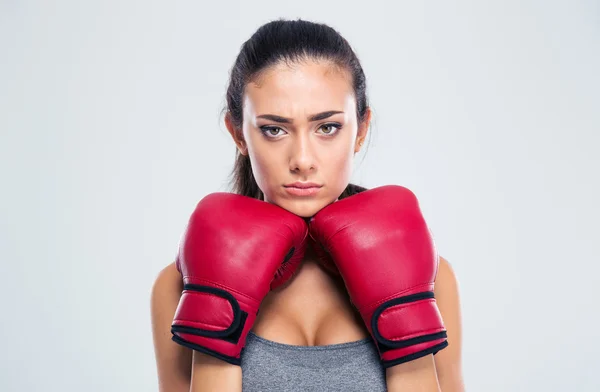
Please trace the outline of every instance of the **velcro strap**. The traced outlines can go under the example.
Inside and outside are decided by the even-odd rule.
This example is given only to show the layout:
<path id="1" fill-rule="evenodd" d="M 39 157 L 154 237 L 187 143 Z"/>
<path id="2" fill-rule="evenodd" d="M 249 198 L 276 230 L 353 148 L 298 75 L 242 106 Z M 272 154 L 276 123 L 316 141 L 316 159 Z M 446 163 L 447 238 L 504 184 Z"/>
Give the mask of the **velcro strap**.
<path id="1" fill-rule="evenodd" d="M 406 347 L 421 343 L 435 340 L 446 337 L 443 321 L 435 300 L 433 292 L 429 291 L 390 300 L 379 306 L 375 311 L 371 320 L 371 327 L 381 353 L 389 350 Z"/>
<path id="2" fill-rule="evenodd" d="M 192 284 L 186 284 L 177 309 L 172 326 L 172 332 L 177 332 L 222 339 L 236 343 L 241 334 L 248 314 L 240 309 L 239 303 L 231 293 L 215 287 Z"/>

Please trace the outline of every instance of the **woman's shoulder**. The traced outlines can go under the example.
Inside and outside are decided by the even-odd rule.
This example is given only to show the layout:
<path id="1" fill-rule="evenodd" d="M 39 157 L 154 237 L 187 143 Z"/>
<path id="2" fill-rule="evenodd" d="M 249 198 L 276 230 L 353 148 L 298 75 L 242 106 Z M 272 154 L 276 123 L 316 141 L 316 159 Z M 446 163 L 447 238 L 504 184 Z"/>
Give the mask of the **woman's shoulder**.
<path id="1" fill-rule="evenodd" d="M 179 271 L 177 269 L 174 261 L 163 268 L 157 275 L 153 283 L 152 290 L 152 302 L 153 306 L 159 305 L 165 302 L 170 303 L 175 295 L 179 301 L 179 297 L 183 288 L 183 285 Z"/>
<path id="2" fill-rule="evenodd" d="M 438 256 L 439 262 L 439 267 L 438 272 L 439 276 L 443 279 L 456 280 L 456 275 L 452 266 L 449 261 L 445 258 L 441 256 Z"/>
<path id="3" fill-rule="evenodd" d="M 435 296 L 439 301 L 439 297 L 446 298 L 458 299 L 458 280 L 455 272 L 452 266 L 448 260 L 441 256 L 439 256 L 439 266 L 434 288 Z"/>
<path id="4" fill-rule="evenodd" d="M 178 281 L 181 279 L 181 275 L 177 268 L 175 260 L 161 269 L 158 273 L 155 279 L 154 283 L 159 285 L 166 284 L 169 282 L 173 283 L 174 281 Z"/>

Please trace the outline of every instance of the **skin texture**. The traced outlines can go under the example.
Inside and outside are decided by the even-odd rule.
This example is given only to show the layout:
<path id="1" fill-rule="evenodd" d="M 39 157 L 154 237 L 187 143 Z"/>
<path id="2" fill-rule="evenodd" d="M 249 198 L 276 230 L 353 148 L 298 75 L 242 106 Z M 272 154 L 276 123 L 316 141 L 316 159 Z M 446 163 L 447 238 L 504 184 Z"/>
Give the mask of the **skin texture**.
<path id="1" fill-rule="evenodd" d="M 336 200 L 350 180 L 354 154 L 359 150 L 368 130 L 371 114 L 369 110 L 363 123 L 357 123 L 355 101 L 348 74 L 328 63 L 307 61 L 290 66 L 281 64 L 273 66 L 246 88 L 243 126 L 238 130 L 226 115 L 225 123 L 238 149 L 250 157 L 255 178 L 267 201 L 278 205 L 300 216 L 309 217 Z M 263 338 L 286 344 L 311 346 L 334 344 L 355 341 L 369 336 L 360 317 L 352 307 L 342 280 L 325 273 L 310 250 L 293 279 L 278 289 L 269 293 L 263 302 L 252 331 Z M 241 391 L 241 368 L 190 350 L 171 341 L 170 327 L 182 290 L 181 276 L 171 263 L 158 276 L 153 286 L 151 302 L 153 335 L 160 391 Z M 388 391 L 464 391 L 461 359 L 462 333 L 457 279 L 449 263 L 440 256 L 440 264 L 434 292 L 447 329 L 449 346 L 438 354 L 386 369 Z M 284 185 L 297 181 L 311 181 L 323 186 L 315 196 L 292 196 L 285 191 Z M 313 121 L 308 117 L 328 111 L 343 112 Z M 276 118 L 259 118 L 266 114 L 289 118 L 288 123 Z"/>

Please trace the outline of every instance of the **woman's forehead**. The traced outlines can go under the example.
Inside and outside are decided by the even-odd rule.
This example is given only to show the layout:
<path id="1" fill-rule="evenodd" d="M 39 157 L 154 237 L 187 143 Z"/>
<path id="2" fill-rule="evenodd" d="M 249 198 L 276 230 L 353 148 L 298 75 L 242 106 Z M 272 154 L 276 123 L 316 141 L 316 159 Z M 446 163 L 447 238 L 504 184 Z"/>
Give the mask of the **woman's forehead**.
<path id="1" fill-rule="evenodd" d="M 287 116 L 282 112 L 299 112 L 314 113 L 326 110 L 336 110 L 345 111 L 354 106 L 354 95 L 349 78 L 345 73 L 331 70 L 331 65 L 310 63 L 293 67 L 283 66 L 276 67 L 264 73 L 257 83 L 252 82 L 247 85 L 245 91 L 244 106 L 251 112 L 258 113 L 268 111 L 278 111 L 278 115 Z"/>

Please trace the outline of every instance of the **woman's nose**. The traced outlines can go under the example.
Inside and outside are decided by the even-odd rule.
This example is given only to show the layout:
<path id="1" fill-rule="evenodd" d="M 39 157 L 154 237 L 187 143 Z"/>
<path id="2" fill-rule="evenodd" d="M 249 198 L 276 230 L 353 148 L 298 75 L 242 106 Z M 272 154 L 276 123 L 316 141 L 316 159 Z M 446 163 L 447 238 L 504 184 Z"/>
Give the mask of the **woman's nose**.
<path id="1" fill-rule="evenodd" d="M 295 140 L 291 147 L 290 160 L 290 171 L 300 173 L 314 171 L 316 168 L 316 161 L 312 147 L 311 147 L 309 138 L 305 136 L 304 137 L 300 137 Z"/>

